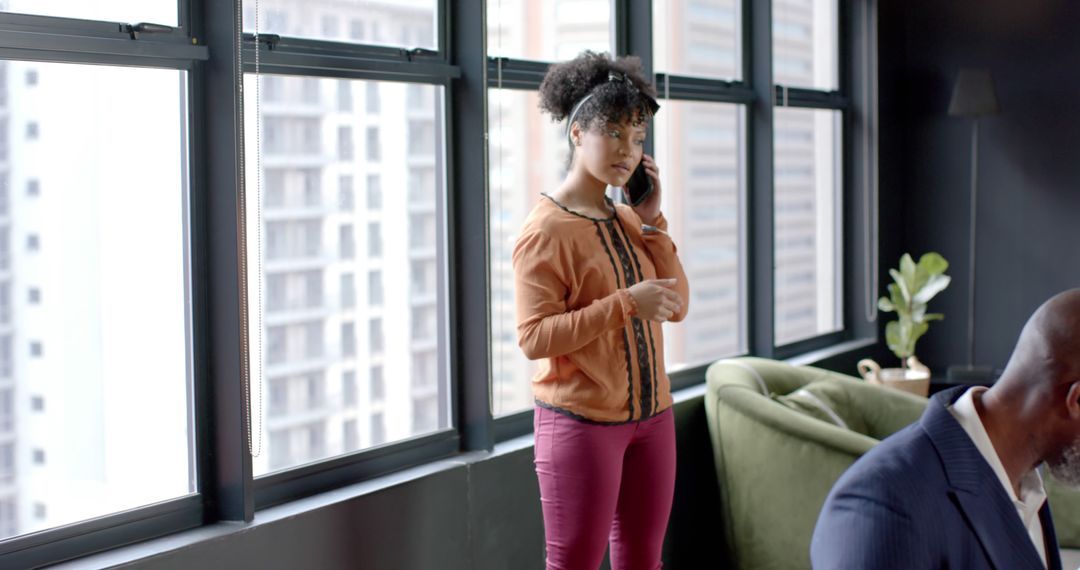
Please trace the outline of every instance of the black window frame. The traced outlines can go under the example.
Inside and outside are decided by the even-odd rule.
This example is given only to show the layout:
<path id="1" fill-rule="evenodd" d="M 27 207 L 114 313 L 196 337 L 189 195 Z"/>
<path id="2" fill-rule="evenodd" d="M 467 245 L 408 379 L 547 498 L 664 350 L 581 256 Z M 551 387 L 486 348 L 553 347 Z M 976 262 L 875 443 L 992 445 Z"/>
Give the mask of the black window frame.
<path id="1" fill-rule="evenodd" d="M 188 73 L 187 155 L 190 184 L 187 233 L 195 419 L 197 492 L 181 498 L 0 541 L 0 565 L 20 567 L 46 565 L 220 521 L 251 521 L 257 510 L 467 451 L 491 451 L 497 442 L 532 431 L 531 410 L 496 418 L 491 413 L 490 250 L 486 144 L 488 88 L 537 89 L 549 63 L 486 56 L 486 1 L 436 0 L 438 45 L 435 50 L 246 33 L 241 29 L 241 0 L 177 0 L 178 25 L 171 33 L 140 33 L 134 24 L 0 13 L 0 59 L 163 68 Z M 436 164 L 436 176 L 444 176 L 446 240 L 445 283 L 449 337 L 441 355 L 449 367 L 450 428 L 253 478 L 247 413 L 246 280 L 242 220 L 246 219 L 243 162 L 243 102 L 238 83 L 244 73 L 253 73 L 258 52 L 260 73 L 443 86 L 442 120 L 445 164 Z M 857 338 L 876 338 L 877 324 L 863 308 L 872 305 L 876 293 L 860 287 L 875 251 L 858 239 L 875 220 L 860 215 L 871 195 L 859 181 L 872 179 L 867 164 L 868 118 L 876 112 L 874 98 L 863 86 L 876 79 L 876 64 L 868 53 L 854 66 L 855 42 L 876 43 L 876 7 L 851 0 L 839 0 L 840 89 L 836 92 L 787 89 L 789 106 L 840 109 L 843 114 L 843 228 L 844 250 L 844 330 L 778 347 L 773 341 L 773 228 L 772 111 L 778 88 L 772 83 L 771 2 L 741 0 L 743 79 L 732 81 L 655 73 L 657 88 L 671 99 L 743 104 L 746 118 L 746 213 L 747 353 L 779 359 Z M 612 1 L 612 47 L 615 54 L 637 54 L 652 75 L 652 1 Z M 702 383 L 706 364 L 672 373 L 674 389 Z"/>

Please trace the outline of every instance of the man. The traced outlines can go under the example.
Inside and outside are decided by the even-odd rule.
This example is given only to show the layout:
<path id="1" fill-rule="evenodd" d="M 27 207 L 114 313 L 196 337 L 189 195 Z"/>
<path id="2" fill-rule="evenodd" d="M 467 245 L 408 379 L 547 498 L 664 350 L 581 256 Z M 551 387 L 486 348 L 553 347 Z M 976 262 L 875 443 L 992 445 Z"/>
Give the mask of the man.
<path id="1" fill-rule="evenodd" d="M 921 420 L 886 439 L 858 461 L 840 478 L 828 497 L 817 522 L 811 545 L 811 558 L 815 569 L 962 568 L 1041 569 L 1062 567 L 1052 521 L 1037 466 L 1044 463 L 1057 480 L 1071 486 L 1080 485 L 1080 288 L 1057 295 L 1041 306 L 1027 322 L 1002 377 L 990 389 L 959 387 L 933 396 Z"/>

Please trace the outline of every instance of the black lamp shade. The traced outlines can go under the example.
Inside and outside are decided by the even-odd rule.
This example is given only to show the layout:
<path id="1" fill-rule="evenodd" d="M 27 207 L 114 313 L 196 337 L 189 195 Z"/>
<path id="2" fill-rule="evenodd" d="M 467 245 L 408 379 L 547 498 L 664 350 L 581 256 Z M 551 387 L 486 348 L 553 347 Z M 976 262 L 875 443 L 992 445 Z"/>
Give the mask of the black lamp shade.
<path id="1" fill-rule="evenodd" d="M 1000 110 L 995 91 L 994 81 L 989 71 L 984 69 L 961 69 L 955 83 L 948 112 L 952 116 L 976 116 L 997 114 Z"/>

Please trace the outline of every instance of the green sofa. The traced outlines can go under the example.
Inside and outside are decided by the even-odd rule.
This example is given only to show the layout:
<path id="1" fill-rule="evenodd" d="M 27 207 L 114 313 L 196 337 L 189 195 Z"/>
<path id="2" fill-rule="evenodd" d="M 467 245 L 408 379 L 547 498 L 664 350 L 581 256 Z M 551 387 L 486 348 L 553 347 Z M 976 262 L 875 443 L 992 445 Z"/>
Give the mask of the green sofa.
<path id="1" fill-rule="evenodd" d="M 866 384 L 859 380 L 814 367 L 798 367 L 766 359 L 747 357 L 716 362 L 707 369 L 706 412 L 713 448 L 721 500 L 720 513 L 734 567 L 763 570 L 797 568 L 810 568 L 809 545 L 816 518 L 831 487 L 845 469 L 881 439 L 918 419 L 925 407 L 923 398 Z M 795 400 L 800 390 L 812 385 L 823 389 L 799 405 Z M 812 413 L 817 402 L 825 405 L 848 427 L 844 427 L 823 410 L 821 414 Z"/>
<path id="2" fill-rule="evenodd" d="M 927 405 L 925 398 L 865 383 L 855 378 L 808 366 L 794 366 L 772 360 L 748 357 L 718 361 L 707 369 L 706 412 L 721 499 L 719 514 L 725 531 L 726 549 L 734 567 L 760 569 L 810 568 L 809 545 L 816 519 L 831 487 L 844 470 L 879 441 L 918 419 Z M 1080 494 L 1065 491 L 1048 481 L 1058 538 L 1064 548 L 1080 546 Z"/>
<path id="3" fill-rule="evenodd" d="M 810 567 L 810 536 L 829 490 L 847 467 L 881 440 L 920 418 L 928 399 L 868 384 L 835 372 L 808 366 L 793 366 L 761 357 L 729 358 L 711 365 L 706 372 L 705 413 L 712 442 L 721 502 L 719 512 L 727 549 L 735 568 L 773 569 Z M 1047 490 L 1053 510 L 1058 543 L 1064 548 L 1080 548 L 1080 492 L 1065 489 L 1047 477 Z"/>

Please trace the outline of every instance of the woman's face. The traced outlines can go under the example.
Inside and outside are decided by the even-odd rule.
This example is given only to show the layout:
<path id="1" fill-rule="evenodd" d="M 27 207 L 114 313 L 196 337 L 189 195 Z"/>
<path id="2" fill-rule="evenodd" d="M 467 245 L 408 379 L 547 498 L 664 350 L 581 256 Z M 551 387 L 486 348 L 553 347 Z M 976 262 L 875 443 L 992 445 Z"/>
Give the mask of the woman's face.
<path id="1" fill-rule="evenodd" d="M 625 185 L 641 160 L 646 132 L 646 125 L 632 117 L 623 124 L 611 123 L 602 123 L 589 129 L 580 129 L 575 127 L 573 134 L 582 143 L 575 146 L 575 162 L 585 169 L 593 177 L 611 186 L 621 187 Z"/>

